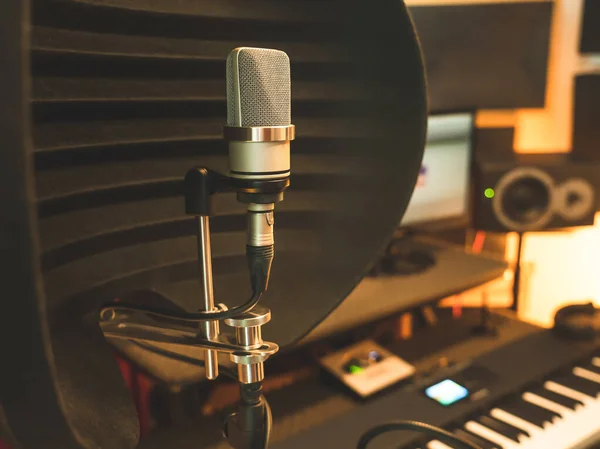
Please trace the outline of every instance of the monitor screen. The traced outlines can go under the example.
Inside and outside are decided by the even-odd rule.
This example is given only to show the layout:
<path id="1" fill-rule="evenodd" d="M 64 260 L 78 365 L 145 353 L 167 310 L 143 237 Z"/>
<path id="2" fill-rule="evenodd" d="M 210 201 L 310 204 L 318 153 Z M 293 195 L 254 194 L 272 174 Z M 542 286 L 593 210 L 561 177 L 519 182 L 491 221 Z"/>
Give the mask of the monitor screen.
<path id="1" fill-rule="evenodd" d="M 472 151 L 472 134 L 474 118 L 472 113 L 454 113 L 456 114 L 436 115 L 429 118 L 427 141 L 424 154 L 423 163 L 417 184 L 407 211 L 401 223 L 401 227 L 413 227 L 419 225 L 450 220 L 465 219 L 468 215 L 471 155 Z"/>

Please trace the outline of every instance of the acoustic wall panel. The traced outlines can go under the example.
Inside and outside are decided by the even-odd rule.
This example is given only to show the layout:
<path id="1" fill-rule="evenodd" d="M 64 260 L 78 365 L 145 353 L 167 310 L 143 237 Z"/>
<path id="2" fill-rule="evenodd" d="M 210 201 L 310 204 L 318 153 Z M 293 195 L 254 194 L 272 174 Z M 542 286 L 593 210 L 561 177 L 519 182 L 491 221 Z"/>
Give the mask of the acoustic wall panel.
<path id="1" fill-rule="evenodd" d="M 597 0 L 586 0 L 584 8 L 584 14 L 582 26 L 582 30 L 580 48 L 581 53 L 600 53 L 600 2 Z"/>
<path id="2" fill-rule="evenodd" d="M 573 136 L 573 144 L 572 149 L 574 157 L 595 161 L 600 161 L 600 128 L 599 124 L 600 110 L 600 75 L 581 75 L 576 78 L 575 85 L 575 98 L 574 113 Z"/>
<path id="3" fill-rule="evenodd" d="M 472 108 L 517 108 L 542 107 L 545 101 L 546 79 L 550 31 L 553 6 L 552 1 L 530 2 L 515 2 L 508 3 L 414 6 L 410 8 L 421 42 L 425 57 L 430 93 L 430 107 L 433 112 Z"/>
<path id="4" fill-rule="evenodd" d="M 514 128 L 480 128 L 475 131 L 474 140 L 474 155 L 475 159 L 482 157 L 504 160 L 512 158 L 514 154 L 513 148 L 514 136 Z"/>

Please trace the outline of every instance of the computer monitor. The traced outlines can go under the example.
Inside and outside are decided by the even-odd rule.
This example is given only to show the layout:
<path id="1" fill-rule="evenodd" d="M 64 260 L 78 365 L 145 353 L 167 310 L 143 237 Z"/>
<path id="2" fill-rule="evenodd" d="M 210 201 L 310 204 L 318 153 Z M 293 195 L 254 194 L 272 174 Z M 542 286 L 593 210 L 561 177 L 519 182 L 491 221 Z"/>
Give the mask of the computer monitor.
<path id="1" fill-rule="evenodd" d="M 401 228 L 432 228 L 466 226 L 469 218 L 470 175 L 473 141 L 474 113 L 433 114 L 429 119 L 427 139 L 421 171 L 410 203 L 401 223 Z"/>

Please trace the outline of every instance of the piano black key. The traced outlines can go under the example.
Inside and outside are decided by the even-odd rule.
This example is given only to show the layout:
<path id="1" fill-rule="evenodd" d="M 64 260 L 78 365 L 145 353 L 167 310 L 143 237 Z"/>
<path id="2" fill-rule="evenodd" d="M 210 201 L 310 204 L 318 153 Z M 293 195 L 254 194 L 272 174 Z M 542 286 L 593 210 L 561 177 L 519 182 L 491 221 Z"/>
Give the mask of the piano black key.
<path id="1" fill-rule="evenodd" d="M 583 406 L 583 402 L 562 395 L 549 390 L 543 387 L 540 387 L 535 389 L 529 390 L 534 394 L 570 409 L 575 410 L 576 406 Z"/>
<path id="2" fill-rule="evenodd" d="M 573 374 L 566 374 L 549 379 L 566 387 L 570 388 L 588 396 L 595 398 L 600 392 L 600 384 L 580 377 Z"/>
<path id="3" fill-rule="evenodd" d="M 519 399 L 519 401 L 531 406 L 539 413 L 545 415 L 550 422 L 564 418 L 561 413 L 555 410 L 551 410 L 547 408 L 537 404 L 527 401 L 521 396 Z"/>
<path id="4" fill-rule="evenodd" d="M 505 423 L 499 421 L 489 416 L 482 416 L 475 421 L 480 424 L 516 442 L 520 442 L 519 437 L 524 435 L 523 431 L 517 428 Z"/>
<path id="5" fill-rule="evenodd" d="M 504 449 L 495 443 L 489 441 L 483 438 L 473 434 L 465 429 L 456 429 L 453 433 L 458 436 L 462 438 L 470 441 L 474 443 L 483 449 Z"/>
<path id="6" fill-rule="evenodd" d="M 589 371 L 600 375 L 600 366 L 597 366 L 590 362 L 591 363 L 586 363 L 576 365 L 580 367 Z"/>
<path id="7" fill-rule="evenodd" d="M 488 414 L 487 416 L 495 420 L 513 428 L 517 430 L 523 435 L 527 437 L 530 437 L 530 435 L 529 431 L 526 430 L 519 427 L 520 426 L 510 424 L 493 417 L 491 414 Z"/>
<path id="8" fill-rule="evenodd" d="M 521 398 L 517 398 L 497 406 L 501 409 L 535 425 L 542 428 L 547 424 L 550 424 L 554 418 L 559 417 L 557 413 L 547 410 L 525 401 Z"/>

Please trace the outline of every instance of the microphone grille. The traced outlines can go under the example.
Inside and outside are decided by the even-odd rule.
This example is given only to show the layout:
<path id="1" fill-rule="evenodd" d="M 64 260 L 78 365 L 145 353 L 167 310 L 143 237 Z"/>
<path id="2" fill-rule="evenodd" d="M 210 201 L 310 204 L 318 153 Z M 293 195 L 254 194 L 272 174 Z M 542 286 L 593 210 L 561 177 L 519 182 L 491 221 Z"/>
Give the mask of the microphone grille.
<path id="1" fill-rule="evenodd" d="M 288 56 L 285 52 L 276 50 L 255 48 L 240 48 L 231 52 L 227 61 L 227 74 L 228 126 L 247 127 L 258 127 L 287 126 L 291 124 L 291 91 L 290 64 Z"/>

